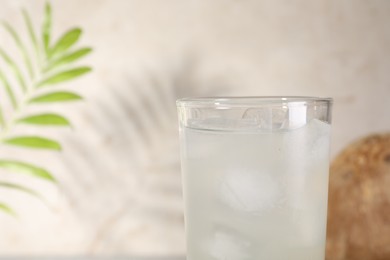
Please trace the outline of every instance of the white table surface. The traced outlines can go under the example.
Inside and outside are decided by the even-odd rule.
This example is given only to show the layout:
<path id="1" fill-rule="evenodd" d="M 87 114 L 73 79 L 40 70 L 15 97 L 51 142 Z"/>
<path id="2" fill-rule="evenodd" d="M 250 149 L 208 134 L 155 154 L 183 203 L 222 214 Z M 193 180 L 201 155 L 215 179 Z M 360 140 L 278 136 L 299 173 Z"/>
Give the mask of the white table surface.
<path id="1" fill-rule="evenodd" d="M 185 260 L 184 256 L 162 257 L 152 257 L 120 256 L 107 256 L 103 257 L 83 256 L 65 256 L 67 257 L 61 256 L 32 256 L 34 257 L 26 256 L 0 256 L 0 260 Z"/>

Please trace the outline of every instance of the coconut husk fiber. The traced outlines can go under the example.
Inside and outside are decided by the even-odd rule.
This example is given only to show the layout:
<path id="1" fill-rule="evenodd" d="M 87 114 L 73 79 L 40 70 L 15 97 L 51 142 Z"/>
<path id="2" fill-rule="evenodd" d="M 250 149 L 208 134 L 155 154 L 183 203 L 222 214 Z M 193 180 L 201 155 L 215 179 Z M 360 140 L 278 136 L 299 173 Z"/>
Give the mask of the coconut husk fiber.
<path id="1" fill-rule="evenodd" d="M 369 136 L 350 145 L 338 155 L 331 165 L 330 173 L 327 236 L 326 260 L 390 260 L 390 133 Z"/>

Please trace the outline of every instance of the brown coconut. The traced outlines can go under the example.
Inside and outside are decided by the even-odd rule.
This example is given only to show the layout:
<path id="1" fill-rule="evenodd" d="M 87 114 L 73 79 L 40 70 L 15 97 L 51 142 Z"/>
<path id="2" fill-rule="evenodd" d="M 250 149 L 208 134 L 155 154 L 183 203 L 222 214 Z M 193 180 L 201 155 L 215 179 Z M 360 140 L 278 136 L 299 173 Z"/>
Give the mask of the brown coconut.
<path id="1" fill-rule="evenodd" d="M 382 135 L 371 135 L 354 143 L 341 152 L 331 165 L 330 174 L 328 215 L 326 260 L 390 260 L 390 133 Z"/>

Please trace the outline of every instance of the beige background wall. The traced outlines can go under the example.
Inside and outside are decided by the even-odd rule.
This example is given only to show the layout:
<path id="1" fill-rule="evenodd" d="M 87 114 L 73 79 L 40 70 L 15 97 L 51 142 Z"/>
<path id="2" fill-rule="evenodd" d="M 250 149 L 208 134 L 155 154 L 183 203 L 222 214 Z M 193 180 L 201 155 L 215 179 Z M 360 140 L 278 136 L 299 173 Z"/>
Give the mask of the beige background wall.
<path id="1" fill-rule="evenodd" d="M 371 133 L 390 130 L 390 1 L 384 0 L 301 1 L 233 0 L 58 0 L 53 2 L 55 36 L 74 25 L 84 28 L 83 44 L 94 46 L 94 53 L 84 62 L 93 66 L 95 72 L 65 86 L 85 96 L 86 101 L 75 105 L 57 106 L 52 108 L 68 116 L 73 122 L 74 130 L 39 130 L 62 141 L 64 149 L 62 153 L 42 152 L 27 152 L 4 146 L 0 147 L 0 156 L 22 157 L 47 166 L 60 180 L 59 188 L 24 178 L 20 180 L 40 189 L 51 205 L 50 210 L 39 201 L 13 191 L 0 191 L 0 197 L 12 203 L 20 214 L 19 220 L 0 214 L 0 254 L 123 254 L 158 255 L 181 254 L 185 251 L 181 198 L 175 106 L 175 99 L 182 96 L 231 95 L 310 95 L 335 97 L 332 157 L 352 140 Z M 35 24 L 41 23 L 44 0 L 0 0 L 0 18 L 9 21 L 25 36 L 20 10 L 23 6 L 31 13 Z M 15 48 L 5 31 L 0 29 L 0 45 L 10 50 Z"/>

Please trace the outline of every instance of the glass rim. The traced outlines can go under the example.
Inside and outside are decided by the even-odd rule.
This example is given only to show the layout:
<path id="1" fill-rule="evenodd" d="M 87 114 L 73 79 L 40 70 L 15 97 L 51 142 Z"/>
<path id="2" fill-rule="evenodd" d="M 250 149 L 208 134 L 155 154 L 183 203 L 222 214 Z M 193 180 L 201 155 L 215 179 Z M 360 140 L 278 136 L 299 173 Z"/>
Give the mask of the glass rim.
<path id="1" fill-rule="evenodd" d="M 252 107 L 268 105 L 279 105 L 277 104 L 286 105 L 325 105 L 323 104 L 330 106 L 333 102 L 333 98 L 327 97 L 303 96 L 237 96 L 227 97 L 203 97 L 183 98 L 176 100 L 177 107 Z"/>

